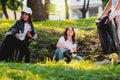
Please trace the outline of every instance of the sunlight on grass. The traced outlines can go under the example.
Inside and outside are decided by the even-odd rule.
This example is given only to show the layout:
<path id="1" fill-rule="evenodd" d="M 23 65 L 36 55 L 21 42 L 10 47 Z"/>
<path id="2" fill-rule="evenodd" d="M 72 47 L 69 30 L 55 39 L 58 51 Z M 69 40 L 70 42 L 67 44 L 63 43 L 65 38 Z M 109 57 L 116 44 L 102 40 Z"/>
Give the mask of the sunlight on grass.
<path id="1" fill-rule="evenodd" d="M 103 65 L 95 64 L 94 63 L 87 60 L 88 61 L 80 60 L 81 61 L 76 60 L 72 60 L 69 64 L 67 63 L 63 60 L 61 60 L 56 63 L 55 61 L 48 60 L 47 59 L 45 64 L 38 63 L 35 65 L 48 66 L 54 66 L 52 67 L 59 66 L 64 66 L 66 68 L 81 69 L 88 70 L 95 70 L 103 68 Z"/>
<path id="2" fill-rule="evenodd" d="M 69 64 L 62 60 L 56 63 L 55 61 L 47 60 L 46 63 L 42 64 L 44 63 L 31 64 L 15 63 L 3 63 L 5 62 L 0 63 L 0 68 L 1 66 L 0 73 L 0 80 L 14 80 L 12 79 L 17 80 L 59 80 L 57 79 L 62 80 L 60 79 L 69 80 L 82 80 L 80 79 L 85 80 L 83 79 L 88 80 L 94 80 L 92 79 L 99 80 L 107 80 L 105 79 L 110 80 L 108 79 L 115 80 L 119 80 L 120 76 L 119 77 L 120 72 L 120 70 L 119 72 L 120 66 L 118 65 L 113 65 L 109 64 L 101 65 L 93 63 L 89 61 L 82 61 L 84 60 L 80 61 L 72 60 Z"/>
<path id="3" fill-rule="evenodd" d="M 99 40 L 97 34 L 97 27 L 96 27 L 94 22 L 96 18 L 92 18 L 88 19 L 74 20 L 56 21 L 52 21 L 34 22 L 35 28 L 38 34 L 39 35 L 37 40 L 32 42 L 30 48 L 32 56 L 33 55 L 39 55 L 36 57 L 38 58 L 34 57 L 36 61 L 34 62 L 35 64 L 32 63 L 32 60 L 30 64 L 22 63 L 15 63 L 9 62 L 11 63 L 4 62 L 0 62 L 0 80 L 120 80 L 120 65 L 116 64 L 115 62 L 116 58 L 116 54 L 114 53 L 109 56 L 112 60 L 112 61 L 113 62 L 100 65 L 102 64 L 97 64 L 93 62 L 91 62 L 94 57 L 98 57 L 96 56 L 102 53 L 99 53 L 100 46 L 99 45 Z M 64 29 L 68 26 L 73 26 L 75 29 L 77 42 L 79 42 L 79 48 L 78 48 L 81 52 L 83 49 L 83 53 L 84 51 L 88 51 L 84 53 L 88 53 L 91 57 L 90 56 L 91 61 L 87 60 L 80 60 L 82 61 L 72 60 L 69 64 L 64 61 L 65 60 L 60 60 L 59 62 L 53 61 L 55 60 L 46 59 L 46 61 L 40 62 L 41 56 L 40 58 L 41 54 L 49 54 L 48 53 L 50 47 L 50 50 L 54 50 L 55 45 L 57 42 L 59 38 L 63 33 Z M 0 19 L 0 32 L 1 40 L 0 38 L 1 42 L 5 34 L 15 21 L 14 20 L 10 20 Z M 97 47 L 95 46 L 98 45 Z"/>

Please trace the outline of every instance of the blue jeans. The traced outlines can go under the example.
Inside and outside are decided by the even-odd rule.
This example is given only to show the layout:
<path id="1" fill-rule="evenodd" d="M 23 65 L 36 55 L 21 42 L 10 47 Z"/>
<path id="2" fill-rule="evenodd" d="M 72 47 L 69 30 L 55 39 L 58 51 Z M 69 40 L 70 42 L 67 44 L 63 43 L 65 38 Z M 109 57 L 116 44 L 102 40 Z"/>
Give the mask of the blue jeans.
<path id="1" fill-rule="evenodd" d="M 63 53 L 67 51 L 67 49 L 61 48 L 57 48 L 56 52 L 55 50 L 55 56 L 54 54 L 55 58 L 56 61 L 64 59 L 64 54 Z"/>
<path id="2" fill-rule="evenodd" d="M 83 57 L 79 56 L 76 56 L 75 59 L 79 60 L 83 60 Z"/>

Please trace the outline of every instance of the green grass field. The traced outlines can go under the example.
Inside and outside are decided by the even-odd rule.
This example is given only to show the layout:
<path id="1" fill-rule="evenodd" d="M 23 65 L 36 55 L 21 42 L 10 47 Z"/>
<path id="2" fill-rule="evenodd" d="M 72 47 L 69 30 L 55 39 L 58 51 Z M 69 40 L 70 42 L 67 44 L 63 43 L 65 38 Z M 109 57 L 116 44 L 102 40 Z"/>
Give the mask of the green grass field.
<path id="1" fill-rule="evenodd" d="M 33 64 L 16 63 L 6 63 L 4 62 L 0 63 L 0 80 L 120 80 L 120 65 L 115 65 L 117 64 L 111 65 L 113 64 L 100 65 L 92 63 L 88 61 L 72 61 L 71 63 L 67 64 L 65 62 L 61 61 L 57 63 L 52 62 L 48 61 L 44 64 L 39 63 Z"/>
<path id="2" fill-rule="evenodd" d="M 94 63 L 97 61 L 108 59 L 108 55 L 103 55 L 102 52 L 98 36 L 97 32 L 97 28 L 95 24 L 95 19 L 97 18 L 91 18 L 89 19 L 74 20 L 56 21 L 52 21 L 34 22 L 34 25 L 36 30 L 38 34 L 38 38 L 35 42 L 34 40 L 30 46 L 31 54 L 31 63 L 29 64 L 22 63 L 6 62 L 0 62 L 0 80 L 120 80 L 120 65 L 117 64 L 112 62 L 112 63 L 102 65 Z M 68 26 L 71 26 L 75 28 L 76 35 L 76 39 L 78 46 L 77 50 L 81 52 L 78 54 L 82 56 L 86 59 L 83 61 L 76 61 L 74 60 L 72 61 L 68 64 L 63 61 L 56 63 L 55 62 L 45 58 L 44 56 L 54 52 L 56 48 L 56 44 L 59 38 L 63 33 L 64 29 Z M 13 20 L 8 20 L 0 19 L 0 43 L 1 43 L 3 39 L 5 34 L 7 31 L 15 21 Z M 112 57 L 115 59 L 114 54 Z"/>

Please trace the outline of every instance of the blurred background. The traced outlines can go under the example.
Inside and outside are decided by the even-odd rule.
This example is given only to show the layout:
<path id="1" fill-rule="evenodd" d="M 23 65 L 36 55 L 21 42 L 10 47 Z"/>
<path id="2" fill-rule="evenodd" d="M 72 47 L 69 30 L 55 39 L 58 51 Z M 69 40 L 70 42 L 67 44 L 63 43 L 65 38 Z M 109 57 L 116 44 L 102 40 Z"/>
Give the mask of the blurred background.
<path id="1" fill-rule="evenodd" d="M 19 19 L 21 13 L 20 12 L 23 8 L 27 6 L 28 6 L 29 8 L 30 6 L 33 11 L 33 20 L 36 21 L 53 20 L 64 20 L 68 19 L 73 20 L 78 20 L 82 18 L 88 18 L 94 16 L 96 16 L 101 13 L 108 0 L 0 0 L 0 18 L 13 19 Z"/>

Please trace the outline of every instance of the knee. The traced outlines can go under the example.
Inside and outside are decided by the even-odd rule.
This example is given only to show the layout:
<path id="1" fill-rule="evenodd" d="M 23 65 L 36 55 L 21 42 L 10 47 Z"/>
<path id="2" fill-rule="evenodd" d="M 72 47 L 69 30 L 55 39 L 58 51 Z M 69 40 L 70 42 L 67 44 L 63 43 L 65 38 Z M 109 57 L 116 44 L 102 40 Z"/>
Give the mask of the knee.
<path id="1" fill-rule="evenodd" d="M 68 51 L 66 49 L 62 48 L 61 48 L 56 49 L 60 52 L 65 53 L 63 52 Z"/>

